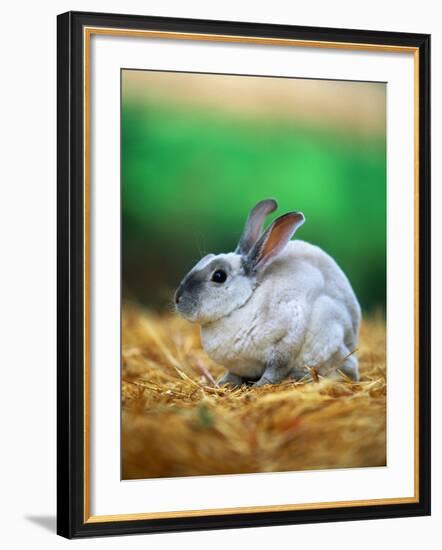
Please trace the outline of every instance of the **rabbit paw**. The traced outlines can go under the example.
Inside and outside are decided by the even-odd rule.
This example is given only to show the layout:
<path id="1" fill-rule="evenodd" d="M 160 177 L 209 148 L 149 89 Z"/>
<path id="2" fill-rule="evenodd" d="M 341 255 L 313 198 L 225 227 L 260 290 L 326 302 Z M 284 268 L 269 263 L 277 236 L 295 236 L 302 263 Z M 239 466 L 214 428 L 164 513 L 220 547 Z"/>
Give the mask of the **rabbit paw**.
<path id="1" fill-rule="evenodd" d="M 259 379 L 259 380 L 254 383 L 253 382 L 253 387 L 260 387 L 276 383 L 271 380 L 263 376 Z"/>
<path id="2" fill-rule="evenodd" d="M 360 378 L 357 359 L 353 356 L 348 356 L 345 361 L 339 368 L 339 370 L 352 380 L 356 382 L 359 381 Z"/>
<path id="3" fill-rule="evenodd" d="M 229 372 L 227 372 L 217 383 L 221 386 L 226 385 L 230 385 L 235 387 L 239 387 L 245 383 L 243 379 L 239 376 Z"/>
<path id="4" fill-rule="evenodd" d="M 253 385 L 255 387 L 260 387 L 271 384 L 277 384 L 283 381 L 287 376 L 289 374 L 288 363 L 276 354 L 275 354 L 269 362 L 262 375 Z"/>

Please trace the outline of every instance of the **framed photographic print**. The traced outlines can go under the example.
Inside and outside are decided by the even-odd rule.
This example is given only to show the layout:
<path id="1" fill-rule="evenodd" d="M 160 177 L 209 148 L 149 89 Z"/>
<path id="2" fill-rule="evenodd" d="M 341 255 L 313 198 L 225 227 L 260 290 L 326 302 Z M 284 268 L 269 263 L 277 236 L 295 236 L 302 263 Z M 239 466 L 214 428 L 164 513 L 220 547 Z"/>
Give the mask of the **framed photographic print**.
<path id="1" fill-rule="evenodd" d="M 68 538 L 122 534 L 425 515 L 430 513 L 430 43 L 429 35 L 71 12 L 58 16 L 58 533 Z"/>

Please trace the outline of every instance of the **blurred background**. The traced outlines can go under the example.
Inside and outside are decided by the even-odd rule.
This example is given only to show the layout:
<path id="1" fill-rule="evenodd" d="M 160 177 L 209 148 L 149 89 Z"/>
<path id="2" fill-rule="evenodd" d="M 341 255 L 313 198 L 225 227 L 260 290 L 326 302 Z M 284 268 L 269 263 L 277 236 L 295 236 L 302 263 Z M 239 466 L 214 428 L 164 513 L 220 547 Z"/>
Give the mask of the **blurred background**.
<path id="1" fill-rule="evenodd" d="M 125 70 L 122 75 L 122 254 L 123 298 L 159 310 L 171 307 L 173 292 L 185 274 L 203 254 L 234 251 L 250 208 L 261 199 L 271 197 L 277 199 L 280 208 L 268 220 L 290 210 L 301 210 L 307 218 L 295 237 L 317 244 L 334 257 L 347 274 L 366 312 L 385 311 L 386 291 L 386 84 Z"/>

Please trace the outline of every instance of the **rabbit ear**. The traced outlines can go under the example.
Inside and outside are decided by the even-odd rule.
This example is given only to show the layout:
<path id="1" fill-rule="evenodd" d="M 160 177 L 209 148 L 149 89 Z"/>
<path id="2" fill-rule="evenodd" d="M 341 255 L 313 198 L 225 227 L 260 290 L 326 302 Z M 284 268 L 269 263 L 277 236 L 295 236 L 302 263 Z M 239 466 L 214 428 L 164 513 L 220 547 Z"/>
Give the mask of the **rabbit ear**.
<path id="1" fill-rule="evenodd" d="M 283 250 L 294 234 L 297 229 L 303 224 L 305 220 L 304 215 L 300 212 L 291 212 L 277 218 L 268 228 L 251 249 L 246 260 L 246 266 L 248 270 L 254 271 L 259 267 L 266 264 L 277 256 Z"/>
<path id="2" fill-rule="evenodd" d="M 266 199 L 257 203 L 253 209 L 250 212 L 246 222 L 244 230 L 235 252 L 242 255 L 247 255 L 252 247 L 261 235 L 262 227 L 265 217 L 277 209 L 277 202 L 273 199 Z"/>

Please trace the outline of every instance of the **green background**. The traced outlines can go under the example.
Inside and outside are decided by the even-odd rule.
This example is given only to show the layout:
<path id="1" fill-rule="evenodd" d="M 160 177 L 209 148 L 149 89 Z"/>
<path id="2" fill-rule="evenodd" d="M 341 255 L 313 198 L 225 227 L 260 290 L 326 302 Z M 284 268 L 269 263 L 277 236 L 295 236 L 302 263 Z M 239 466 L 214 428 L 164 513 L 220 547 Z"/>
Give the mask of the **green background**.
<path id="1" fill-rule="evenodd" d="M 306 221 L 295 237 L 316 244 L 332 255 L 346 272 L 365 311 L 385 308 L 386 260 L 386 149 L 385 134 L 360 132 L 325 121 L 323 125 L 268 117 L 239 117 L 232 113 L 165 100 L 125 96 L 123 92 L 122 115 L 123 297 L 160 310 L 171 306 L 173 292 L 183 276 L 203 254 L 232 251 L 236 245 L 249 210 L 259 200 L 269 197 L 277 199 L 280 208 L 268 220 L 290 210 L 301 210 L 305 215 Z"/>

